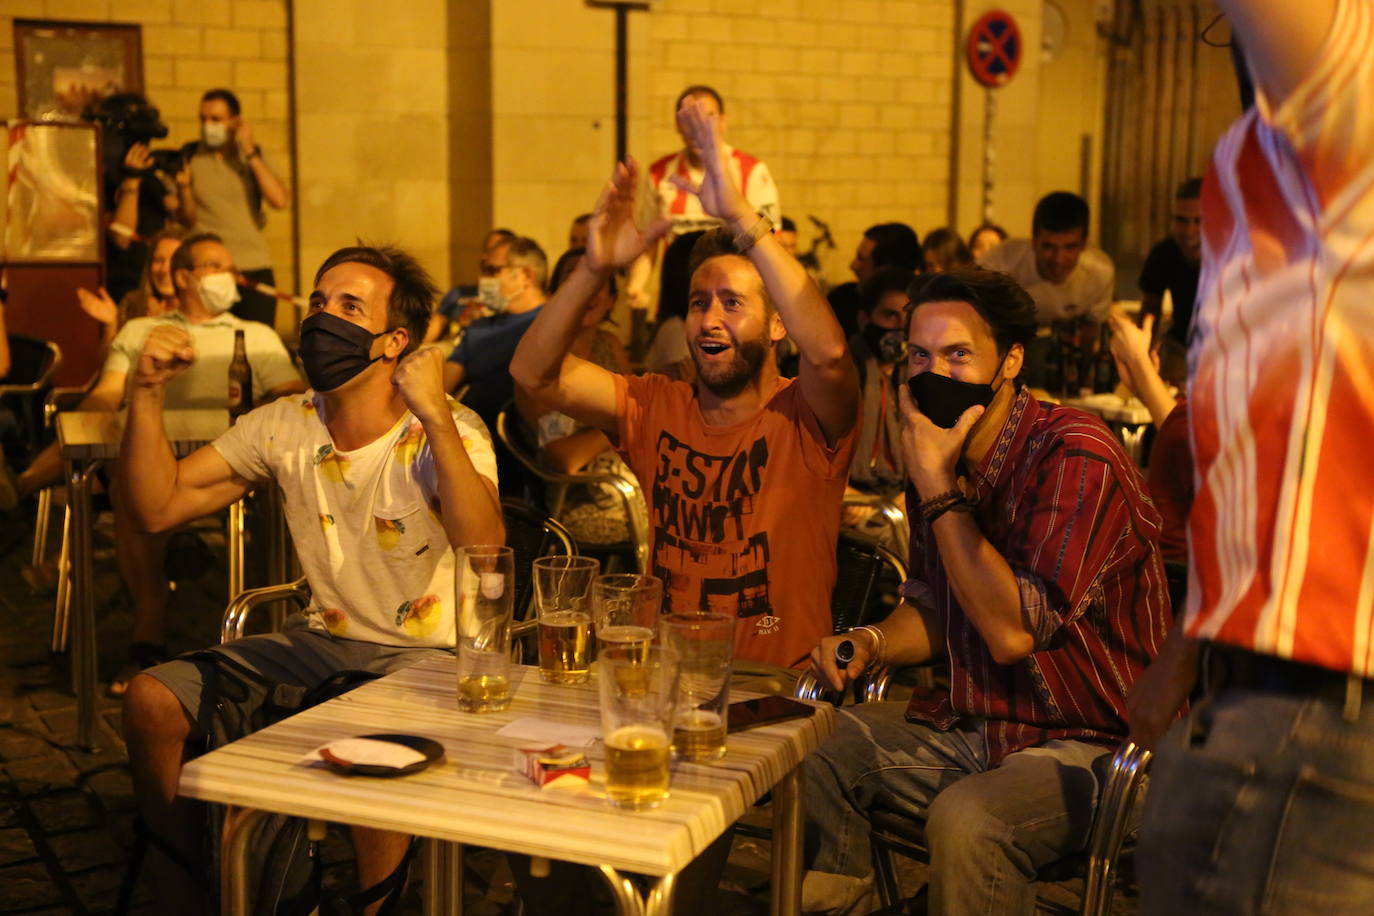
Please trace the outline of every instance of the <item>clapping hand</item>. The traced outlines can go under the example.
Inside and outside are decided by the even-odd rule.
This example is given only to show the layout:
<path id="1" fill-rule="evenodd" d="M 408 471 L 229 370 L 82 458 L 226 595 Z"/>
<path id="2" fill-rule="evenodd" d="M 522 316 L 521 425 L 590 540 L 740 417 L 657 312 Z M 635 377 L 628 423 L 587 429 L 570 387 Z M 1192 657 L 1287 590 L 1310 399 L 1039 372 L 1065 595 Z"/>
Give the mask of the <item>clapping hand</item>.
<path id="1" fill-rule="evenodd" d="M 1147 313 L 1142 327 L 1137 327 L 1127 314 L 1114 310 L 1108 318 L 1111 329 L 1110 350 L 1119 375 L 1133 393 L 1139 396 L 1147 377 L 1158 374 L 1159 357 L 1158 351 L 1151 348 L 1155 316 Z"/>
<path id="2" fill-rule="evenodd" d="M 112 326 L 118 322 L 118 307 L 103 287 L 99 287 L 95 294 L 83 288 L 77 288 L 77 294 L 80 306 L 86 313 L 103 325 Z"/>
<path id="3" fill-rule="evenodd" d="M 612 270 L 630 264 L 666 233 L 671 225 L 670 221 L 660 218 L 646 230 L 641 230 L 634 220 L 634 199 L 638 176 L 638 166 L 632 158 L 623 163 L 618 163 L 595 207 L 589 226 L 586 257 L 587 266 L 595 270 Z"/>
<path id="4" fill-rule="evenodd" d="M 698 154 L 703 165 L 704 175 L 699 186 L 679 175 L 673 175 L 670 179 L 675 186 L 698 197 L 706 214 L 725 220 L 744 220 L 754 212 L 739 190 L 740 178 L 737 165 L 727 153 L 722 134 L 719 115 L 708 112 L 697 98 L 689 96 L 682 103 L 677 114 L 678 125 L 688 143 Z"/>

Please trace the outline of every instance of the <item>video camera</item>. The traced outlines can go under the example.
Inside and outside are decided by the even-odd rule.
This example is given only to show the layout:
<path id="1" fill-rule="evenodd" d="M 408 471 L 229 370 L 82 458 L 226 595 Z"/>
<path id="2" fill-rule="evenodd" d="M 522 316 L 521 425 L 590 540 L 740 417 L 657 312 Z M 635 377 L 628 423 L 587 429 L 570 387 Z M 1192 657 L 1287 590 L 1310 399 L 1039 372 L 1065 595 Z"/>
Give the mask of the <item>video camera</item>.
<path id="1" fill-rule="evenodd" d="M 88 106 L 82 116 L 101 125 L 103 134 L 104 170 L 107 184 L 116 184 L 124 175 L 124 160 L 130 147 L 137 143 L 148 143 L 168 137 L 168 128 L 161 120 L 159 110 L 153 106 L 140 93 L 116 93 Z M 182 169 L 183 157 L 179 149 L 151 150 L 151 168 L 169 174 L 174 174 Z"/>

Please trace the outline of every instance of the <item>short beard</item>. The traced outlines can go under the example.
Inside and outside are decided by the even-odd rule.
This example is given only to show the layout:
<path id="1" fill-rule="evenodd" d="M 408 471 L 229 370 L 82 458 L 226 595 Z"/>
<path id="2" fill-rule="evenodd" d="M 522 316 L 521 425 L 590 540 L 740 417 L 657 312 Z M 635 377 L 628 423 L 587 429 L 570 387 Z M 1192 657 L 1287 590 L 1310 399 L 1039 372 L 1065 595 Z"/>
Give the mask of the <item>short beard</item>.
<path id="1" fill-rule="evenodd" d="M 764 362 L 771 348 L 767 341 L 758 338 L 753 340 L 736 343 L 736 354 L 729 366 L 724 368 L 716 378 L 709 378 L 701 363 L 698 349 L 694 345 L 691 352 L 698 378 L 704 387 L 715 396 L 722 399 L 729 399 L 738 395 L 758 379 Z"/>

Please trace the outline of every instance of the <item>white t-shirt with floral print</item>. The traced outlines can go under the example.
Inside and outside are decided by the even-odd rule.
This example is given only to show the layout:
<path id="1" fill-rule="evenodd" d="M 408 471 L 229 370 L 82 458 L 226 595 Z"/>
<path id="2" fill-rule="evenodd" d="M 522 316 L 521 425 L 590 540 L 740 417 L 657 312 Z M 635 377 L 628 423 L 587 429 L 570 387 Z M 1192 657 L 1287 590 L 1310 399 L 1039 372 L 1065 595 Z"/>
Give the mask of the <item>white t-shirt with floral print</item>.
<path id="1" fill-rule="evenodd" d="M 313 595 L 306 613 L 311 625 L 341 637 L 384 645 L 439 647 L 454 646 L 454 556 L 440 517 L 436 467 L 421 422 L 407 411 L 390 430 L 368 445 L 351 451 L 338 450 L 317 412 L 314 392 L 279 399 L 247 414 L 212 444 L 238 475 L 258 483 L 274 479 L 282 492 L 283 508 L 299 559 Z M 465 448 L 478 473 L 496 483 L 496 466 L 490 436 L 475 412 L 449 399 L 450 409 Z"/>

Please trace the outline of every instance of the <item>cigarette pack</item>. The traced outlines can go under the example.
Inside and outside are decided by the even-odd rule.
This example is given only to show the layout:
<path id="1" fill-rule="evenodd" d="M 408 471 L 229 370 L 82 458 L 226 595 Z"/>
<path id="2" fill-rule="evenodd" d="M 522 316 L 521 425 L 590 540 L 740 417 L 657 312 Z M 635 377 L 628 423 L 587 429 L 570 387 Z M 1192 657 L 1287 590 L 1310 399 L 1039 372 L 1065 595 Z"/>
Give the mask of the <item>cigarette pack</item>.
<path id="1" fill-rule="evenodd" d="M 514 769 L 541 787 L 551 786 L 556 780 L 567 780 L 566 784 L 585 785 L 590 777 L 591 767 L 584 753 L 559 744 L 549 746 L 530 748 L 516 748 L 514 756 Z"/>

